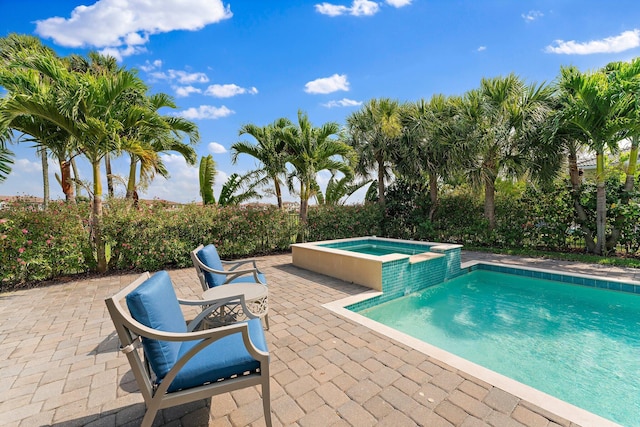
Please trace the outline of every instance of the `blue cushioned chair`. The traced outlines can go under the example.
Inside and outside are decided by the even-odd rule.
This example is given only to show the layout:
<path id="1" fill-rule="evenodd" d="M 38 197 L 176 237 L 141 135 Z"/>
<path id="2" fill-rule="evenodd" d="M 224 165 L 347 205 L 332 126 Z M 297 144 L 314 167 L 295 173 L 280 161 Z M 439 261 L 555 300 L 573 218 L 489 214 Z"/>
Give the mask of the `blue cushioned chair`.
<path id="1" fill-rule="evenodd" d="M 206 246 L 200 245 L 191 252 L 191 257 L 203 290 L 205 291 L 212 287 L 235 283 L 248 282 L 255 282 L 267 285 L 265 275 L 258 268 L 254 259 L 235 261 L 222 261 L 220 258 L 216 248 L 212 243 Z"/>
<path id="2" fill-rule="evenodd" d="M 177 298 L 168 272 L 162 271 L 152 275 L 145 273 L 127 287 L 105 301 L 119 337 L 122 351 L 126 354 L 137 382 L 143 395 L 147 410 L 141 425 L 146 427 L 151 426 L 158 410 L 246 387 L 261 385 L 266 426 L 271 426 L 269 371 L 269 355 L 262 325 L 258 318 L 218 328 L 199 331 L 193 331 L 207 314 L 206 310 L 187 325 L 179 305 L 202 305 L 203 301 L 186 301 Z M 120 303 L 125 298 L 128 310 Z M 244 305 L 244 298 L 239 295 L 240 303 Z M 145 356 L 142 360 L 140 346 Z"/>

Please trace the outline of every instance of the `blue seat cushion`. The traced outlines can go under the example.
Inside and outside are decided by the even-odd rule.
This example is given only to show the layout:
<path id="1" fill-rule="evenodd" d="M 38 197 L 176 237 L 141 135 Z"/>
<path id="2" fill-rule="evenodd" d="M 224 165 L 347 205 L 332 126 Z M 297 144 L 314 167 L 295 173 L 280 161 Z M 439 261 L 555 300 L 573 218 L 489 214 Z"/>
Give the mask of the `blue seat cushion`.
<path id="1" fill-rule="evenodd" d="M 182 333 L 187 332 L 186 323 L 178 302 L 170 277 L 166 271 L 161 271 L 156 273 L 126 296 L 126 303 L 133 318 L 144 325 L 160 331 Z M 181 346 L 181 342 L 174 342 L 143 338 L 142 342 L 145 353 L 154 372 L 159 379 L 163 378 L 175 363 L 179 356 Z"/>
<path id="2" fill-rule="evenodd" d="M 212 269 L 222 271 L 223 267 L 221 260 L 215 246 L 213 244 L 209 244 L 196 253 L 197 257 L 203 264 Z M 207 283 L 210 288 L 224 284 L 226 276 L 209 272 L 203 270 L 204 276 Z"/>
<path id="3" fill-rule="evenodd" d="M 168 388 L 169 392 L 196 387 L 235 375 L 241 375 L 245 372 L 254 370 L 259 367 L 259 363 L 249 354 L 244 345 L 241 334 L 238 332 L 218 340 L 206 347 L 189 360 L 181 370 Z M 268 352 L 265 335 L 260 319 L 251 319 L 247 322 L 249 329 L 249 335 L 255 347 L 264 352 Z M 179 352 L 179 358 L 200 342 L 201 341 L 182 342 Z"/>

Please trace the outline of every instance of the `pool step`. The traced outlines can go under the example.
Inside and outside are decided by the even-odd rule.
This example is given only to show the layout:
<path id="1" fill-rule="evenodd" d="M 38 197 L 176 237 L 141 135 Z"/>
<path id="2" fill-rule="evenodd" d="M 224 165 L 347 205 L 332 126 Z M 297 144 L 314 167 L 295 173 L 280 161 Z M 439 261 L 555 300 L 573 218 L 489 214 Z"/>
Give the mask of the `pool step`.
<path id="1" fill-rule="evenodd" d="M 444 254 L 431 252 L 424 252 L 426 253 L 422 253 L 414 255 L 409 258 L 409 263 L 412 264 L 427 261 L 433 259 L 439 258 L 444 256 Z"/>

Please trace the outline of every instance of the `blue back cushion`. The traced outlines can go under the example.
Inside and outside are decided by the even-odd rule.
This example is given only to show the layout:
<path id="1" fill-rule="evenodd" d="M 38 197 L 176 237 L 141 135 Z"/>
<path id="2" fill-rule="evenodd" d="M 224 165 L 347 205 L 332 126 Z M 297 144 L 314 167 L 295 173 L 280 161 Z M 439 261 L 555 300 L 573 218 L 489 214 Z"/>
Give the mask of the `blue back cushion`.
<path id="1" fill-rule="evenodd" d="M 196 253 L 197 256 L 200 261 L 209 268 L 221 271 L 223 270 L 223 266 L 217 250 L 213 244 L 209 244 Z M 223 285 L 226 277 L 223 275 L 213 273 L 203 270 L 204 276 L 207 283 L 210 288 L 217 286 Z"/>
<path id="2" fill-rule="evenodd" d="M 156 273 L 140 285 L 132 292 L 126 296 L 127 305 L 132 316 L 135 320 L 146 326 L 160 331 L 182 333 L 187 332 L 185 320 L 179 305 L 170 277 L 166 271 L 161 271 Z M 158 379 L 162 379 L 176 362 L 180 351 L 181 343 L 177 342 L 162 341 L 151 339 L 143 339 L 143 348 L 151 366 Z"/>

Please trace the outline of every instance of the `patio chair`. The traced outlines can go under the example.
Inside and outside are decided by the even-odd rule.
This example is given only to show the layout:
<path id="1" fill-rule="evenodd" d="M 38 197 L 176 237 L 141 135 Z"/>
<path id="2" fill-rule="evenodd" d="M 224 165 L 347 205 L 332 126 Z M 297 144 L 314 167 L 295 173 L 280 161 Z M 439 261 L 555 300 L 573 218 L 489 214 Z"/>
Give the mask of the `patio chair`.
<path id="1" fill-rule="evenodd" d="M 122 351 L 127 357 L 146 404 L 146 412 L 141 424 L 145 427 L 151 426 L 158 410 L 206 398 L 219 394 L 261 384 L 265 422 L 267 426 L 271 426 L 269 371 L 269 355 L 263 328 L 258 318 L 213 329 L 192 331 L 207 313 L 203 312 L 187 325 L 179 304 L 202 305 L 202 301 L 186 301 L 177 299 L 170 277 L 165 270 L 152 275 L 145 273 L 128 286 L 105 301 L 119 337 Z M 127 311 L 121 303 L 121 299 L 126 299 Z M 244 297 L 240 294 L 240 302 L 244 305 Z"/>
<path id="2" fill-rule="evenodd" d="M 191 257 L 203 290 L 206 291 L 210 288 L 227 284 L 253 282 L 267 284 L 266 278 L 264 274 L 260 272 L 254 259 L 250 259 L 237 261 L 223 261 L 221 260 L 216 248 L 212 243 L 206 246 L 200 245 L 191 252 Z"/>

